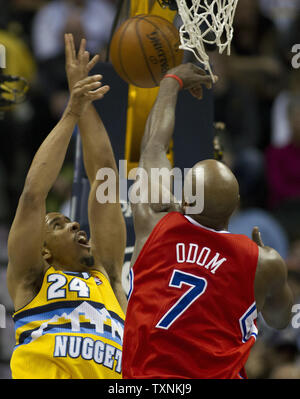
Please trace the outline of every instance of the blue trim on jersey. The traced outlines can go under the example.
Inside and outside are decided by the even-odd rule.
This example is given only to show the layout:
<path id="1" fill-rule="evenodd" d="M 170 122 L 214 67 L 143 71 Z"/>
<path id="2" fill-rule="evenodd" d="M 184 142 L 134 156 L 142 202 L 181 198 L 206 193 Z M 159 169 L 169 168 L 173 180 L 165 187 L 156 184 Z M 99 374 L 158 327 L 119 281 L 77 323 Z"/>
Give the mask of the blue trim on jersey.
<path id="1" fill-rule="evenodd" d="M 62 301 L 53 303 L 21 312 L 15 319 L 15 326 L 16 336 L 19 328 L 24 327 L 31 322 L 40 321 L 40 325 L 33 329 L 28 329 L 19 334 L 18 341 L 18 346 L 22 344 L 26 344 L 37 338 L 33 333 L 37 333 L 38 337 L 48 333 L 67 332 L 76 334 L 85 333 L 106 338 L 118 344 L 122 345 L 122 338 L 124 327 L 124 320 L 114 312 L 107 310 L 104 305 L 97 302 L 87 301 L 80 301 Z M 77 323 L 78 331 L 72 331 L 72 322 L 75 323 L 78 317 Z M 90 321 L 79 322 L 79 318 L 82 315 Z M 64 320 L 59 325 L 57 322 L 60 318 Z M 98 331 L 95 328 L 100 323 Z M 115 336 L 113 338 L 113 331 Z M 79 307 L 83 305 L 81 309 Z M 87 311 L 85 310 L 87 306 Z M 91 309 L 91 314 L 89 313 Z M 74 314 L 76 318 L 74 319 Z"/>
<path id="2" fill-rule="evenodd" d="M 129 279 L 130 287 L 127 297 L 128 302 L 133 291 L 134 285 L 134 273 L 132 267 L 129 272 Z"/>
<path id="3" fill-rule="evenodd" d="M 249 332 L 247 330 L 246 322 L 248 318 L 253 317 L 254 319 L 254 312 L 256 312 L 256 303 L 254 302 L 249 308 L 247 312 L 244 314 L 240 320 L 240 324 L 242 332 L 242 341 L 243 343 L 247 342 L 250 338 L 252 335 L 256 341 L 257 335 L 257 333 L 256 332 L 252 332 L 247 338 L 247 336 Z"/>
<path id="4" fill-rule="evenodd" d="M 81 278 L 87 280 L 91 277 L 93 276 L 90 273 L 86 272 L 78 272 L 64 271 L 64 274 L 72 276 L 78 276 L 76 277 Z"/>
<path id="5" fill-rule="evenodd" d="M 43 331 L 42 336 L 46 334 L 60 334 L 73 332 L 71 334 L 80 336 L 82 334 L 91 334 L 100 337 L 108 339 L 122 346 L 122 339 L 117 332 L 118 337 L 112 337 L 112 330 L 110 326 L 104 325 L 104 333 L 99 333 L 95 331 L 95 326 L 88 323 L 81 323 L 80 327 L 80 331 L 72 332 L 72 329 L 71 323 L 66 323 L 58 325 L 56 324 L 48 325 Z M 40 328 L 36 328 L 36 329 L 25 331 L 20 335 L 19 344 L 14 346 L 14 351 L 18 347 L 29 343 L 33 340 L 31 334 Z"/>
<path id="6" fill-rule="evenodd" d="M 84 302 L 86 302 L 92 306 L 97 309 L 101 309 L 105 308 L 104 304 L 97 302 L 86 300 L 76 300 L 74 301 L 60 301 L 37 307 L 23 311 L 13 316 L 13 319 L 15 323 L 15 330 L 20 327 L 32 321 L 39 320 L 46 320 L 51 319 L 54 315 L 54 310 L 56 315 L 60 315 L 64 313 L 70 312 L 70 309 L 74 309 Z M 112 318 L 124 325 L 124 321 L 119 315 L 114 312 L 107 309 L 108 312 Z"/>

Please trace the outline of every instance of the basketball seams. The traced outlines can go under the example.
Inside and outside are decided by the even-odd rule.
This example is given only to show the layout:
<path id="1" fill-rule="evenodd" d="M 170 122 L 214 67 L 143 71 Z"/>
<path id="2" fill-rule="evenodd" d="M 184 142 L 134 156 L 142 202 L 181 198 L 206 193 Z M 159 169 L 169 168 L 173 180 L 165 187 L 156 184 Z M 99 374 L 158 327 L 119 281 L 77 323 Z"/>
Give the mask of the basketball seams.
<path id="1" fill-rule="evenodd" d="M 157 29 L 167 44 L 168 48 L 169 48 L 173 63 L 173 68 L 176 64 L 175 55 L 172 47 L 170 44 L 168 39 L 164 32 L 153 22 L 151 21 L 147 18 L 147 19 L 143 17 L 139 19 L 146 21 L 149 23 Z M 165 19 L 158 16 L 156 16 L 156 17 L 165 22 L 166 21 Z M 170 28 L 169 32 L 173 34 L 172 30 Z M 149 15 L 152 17 L 154 17 L 154 15 Z"/>
<path id="2" fill-rule="evenodd" d="M 142 51 L 147 68 L 150 74 L 155 85 L 158 86 L 159 84 L 156 80 L 154 76 L 148 61 L 148 58 L 144 48 L 142 39 L 141 38 L 140 33 L 138 29 L 138 22 L 142 21 L 145 19 L 143 18 L 138 18 L 138 21 L 135 26 L 136 30 L 136 33 L 139 41 L 140 47 Z"/>
<path id="3" fill-rule="evenodd" d="M 167 20 L 169 22 L 169 26 L 167 25 L 166 24 L 166 28 L 168 28 L 168 32 L 173 36 L 173 38 L 180 42 L 180 37 L 177 29 L 171 22 Z M 162 17 L 157 15 L 151 15 L 152 18 L 156 18 L 160 21 L 166 21 L 165 18 Z M 173 56 L 173 53 L 174 50 L 171 46 L 172 54 Z M 165 35 L 165 33 L 161 31 L 162 34 Z M 168 43 L 169 45 L 168 39 L 166 39 Z M 170 28 L 173 27 L 174 29 L 174 30 Z M 153 22 L 152 22 L 153 24 L 155 23 Z M 157 29 L 159 29 L 158 27 Z"/>
<path id="4" fill-rule="evenodd" d="M 174 30 L 170 29 L 169 32 L 172 33 L 173 37 L 178 39 L 180 37 L 176 34 L 175 33 L 175 31 L 176 29 L 176 33 L 179 32 L 178 31 L 176 27 L 168 20 L 158 15 L 150 15 L 152 14 L 148 15 L 148 14 L 142 17 L 144 19 L 145 17 L 149 17 L 158 19 L 161 23 L 162 22 L 166 23 L 166 21 L 169 22 L 169 26 L 172 27 L 170 26 L 174 27 Z"/>
<path id="5" fill-rule="evenodd" d="M 176 37 L 176 28 L 166 19 L 158 16 L 147 14 L 139 14 L 129 19 L 122 29 L 114 36 L 110 49 L 113 66 L 123 80 L 132 85 L 139 87 L 152 87 L 159 86 L 159 83 L 166 70 L 178 65 L 181 61 L 181 54 L 177 52 L 178 37 Z"/>
<path id="6" fill-rule="evenodd" d="M 131 84 L 137 86 L 138 86 L 128 75 L 122 60 L 122 48 L 121 44 L 128 27 L 129 27 L 131 21 L 129 19 L 128 22 L 125 26 L 121 34 L 120 33 L 120 37 L 118 45 L 118 54 L 120 65 L 121 68 L 124 74 L 130 83 Z M 136 24 L 138 22 L 138 18 L 137 20 Z"/>

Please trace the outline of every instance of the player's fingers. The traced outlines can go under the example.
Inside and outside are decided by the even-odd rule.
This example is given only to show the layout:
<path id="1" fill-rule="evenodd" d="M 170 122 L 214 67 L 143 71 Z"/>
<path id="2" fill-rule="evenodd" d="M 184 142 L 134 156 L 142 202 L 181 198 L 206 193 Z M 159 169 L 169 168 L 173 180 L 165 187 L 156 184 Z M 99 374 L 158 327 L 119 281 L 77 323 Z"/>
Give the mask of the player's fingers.
<path id="1" fill-rule="evenodd" d="M 211 80 L 211 82 L 215 82 L 219 79 L 218 78 L 216 75 L 210 76 L 212 75 L 207 74 L 206 70 L 205 70 L 202 68 L 198 66 L 194 65 L 193 64 L 194 72 L 201 76 L 205 77 L 205 76 L 210 78 Z"/>
<path id="2" fill-rule="evenodd" d="M 87 51 L 85 51 L 82 58 L 83 60 L 84 65 L 85 65 L 87 66 L 89 61 L 90 55 L 91 54 Z"/>
<path id="3" fill-rule="evenodd" d="M 192 88 L 190 89 L 190 93 L 196 98 L 200 100 L 201 99 L 203 98 L 203 91 L 201 85 L 200 87 Z"/>
<path id="4" fill-rule="evenodd" d="M 107 93 L 110 89 L 110 86 L 109 85 L 105 85 L 103 86 L 102 86 L 96 90 L 95 90 L 91 93 L 94 95 L 103 94 Z"/>
<path id="5" fill-rule="evenodd" d="M 100 56 L 98 54 L 96 55 L 88 62 L 87 67 L 87 68 L 89 72 L 92 68 L 93 70 L 93 68 L 99 60 Z"/>
<path id="6" fill-rule="evenodd" d="M 261 238 L 261 234 L 258 227 L 256 226 L 255 226 L 252 231 L 252 239 L 258 246 L 262 247 L 264 246 L 263 242 Z"/>
<path id="7" fill-rule="evenodd" d="M 91 101 L 97 100 L 103 98 L 106 93 L 110 90 L 110 87 L 107 85 L 106 85 L 92 91 L 90 91 L 87 93 L 86 94 Z"/>
<path id="8" fill-rule="evenodd" d="M 86 94 L 95 90 L 101 87 L 102 83 L 99 81 L 95 82 L 94 82 L 86 84 L 79 88 L 78 89 L 77 93 L 80 95 L 82 94 Z"/>
<path id="9" fill-rule="evenodd" d="M 207 86 L 211 85 L 212 87 L 213 82 L 213 78 L 209 75 L 206 74 L 205 76 L 203 75 L 199 76 L 199 83 L 200 81 L 202 85 L 203 84 Z"/>
<path id="10" fill-rule="evenodd" d="M 73 34 L 68 34 L 68 40 L 69 38 L 70 47 L 73 61 L 75 58 L 76 60 L 76 53 L 74 41 Z"/>
<path id="11" fill-rule="evenodd" d="M 72 60 L 72 51 L 69 36 L 70 35 L 66 34 L 64 35 L 65 47 L 65 53 L 66 63 L 70 63 Z"/>
<path id="12" fill-rule="evenodd" d="M 205 70 L 202 68 L 194 64 L 192 64 L 192 67 L 195 72 L 201 75 L 205 75 L 207 74 Z"/>
<path id="13" fill-rule="evenodd" d="M 86 46 L 86 39 L 82 38 L 81 40 L 79 49 L 78 54 L 78 59 L 79 61 L 83 61 L 84 59 L 85 50 Z"/>
<path id="14" fill-rule="evenodd" d="M 102 75 L 99 74 L 95 75 L 89 76 L 81 80 L 76 83 L 76 87 L 82 87 L 88 84 L 92 83 L 96 81 L 100 81 L 102 79 Z"/>

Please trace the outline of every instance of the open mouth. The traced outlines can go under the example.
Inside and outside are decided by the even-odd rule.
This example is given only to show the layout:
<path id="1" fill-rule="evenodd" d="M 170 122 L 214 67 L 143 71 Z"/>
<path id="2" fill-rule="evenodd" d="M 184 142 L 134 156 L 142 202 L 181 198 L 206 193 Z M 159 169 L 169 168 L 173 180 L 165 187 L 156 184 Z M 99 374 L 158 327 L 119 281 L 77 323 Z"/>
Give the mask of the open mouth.
<path id="1" fill-rule="evenodd" d="M 83 231 L 79 231 L 76 235 L 77 242 L 83 247 L 87 248 L 91 248 L 89 241 L 85 232 Z"/>

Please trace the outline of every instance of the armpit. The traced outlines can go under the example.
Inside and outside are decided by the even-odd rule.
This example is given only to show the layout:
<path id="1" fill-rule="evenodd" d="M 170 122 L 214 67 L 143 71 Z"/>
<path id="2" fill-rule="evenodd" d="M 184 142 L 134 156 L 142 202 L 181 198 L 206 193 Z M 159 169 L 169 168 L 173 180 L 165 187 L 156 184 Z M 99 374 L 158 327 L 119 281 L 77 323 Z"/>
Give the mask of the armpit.
<path id="1" fill-rule="evenodd" d="M 171 203 L 167 204 L 159 203 L 153 203 L 155 204 L 150 204 L 151 209 L 156 213 L 167 212 L 176 212 L 183 213 L 183 211 L 180 203 Z"/>
<path id="2" fill-rule="evenodd" d="M 24 289 L 28 291 L 28 290 L 32 291 L 33 295 L 37 295 L 40 290 L 42 285 L 45 272 L 44 266 L 41 266 L 41 270 L 39 270 L 38 272 L 36 268 L 31 268 L 31 269 L 27 271 L 26 275 L 24 276 L 23 287 Z"/>

